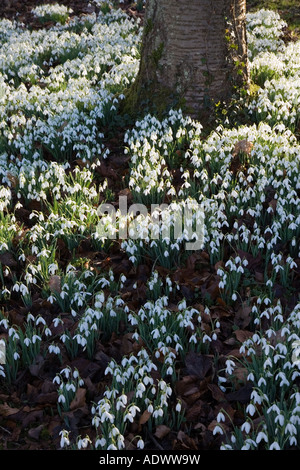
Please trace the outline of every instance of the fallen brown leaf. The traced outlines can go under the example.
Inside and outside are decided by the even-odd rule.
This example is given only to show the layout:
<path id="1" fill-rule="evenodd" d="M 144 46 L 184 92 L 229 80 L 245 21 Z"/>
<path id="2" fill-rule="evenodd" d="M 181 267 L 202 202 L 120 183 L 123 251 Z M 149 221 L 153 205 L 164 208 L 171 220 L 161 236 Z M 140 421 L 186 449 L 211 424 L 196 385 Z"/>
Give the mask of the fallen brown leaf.
<path id="1" fill-rule="evenodd" d="M 248 305 L 244 302 L 238 310 L 235 316 L 235 324 L 239 326 L 240 330 L 245 328 L 250 324 L 252 307 Z"/>
<path id="2" fill-rule="evenodd" d="M 200 354 L 198 354 L 194 352 L 189 352 L 186 357 L 185 363 L 186 367 L 186 370 L 189 375 L 193 375 L 198 377 L 201 380 L 203 380 L 210 370 L 212 366 L 212 358 L 206 355 Z"/>
<path id="3" fill-rule="evenodd" d="M 185 449 L 198 450 L 198 446 L 197 445 L 196 440 L 190 437 L 182 431 L 180 430 L 177 435 L 177 439 L 181 445 L 179 447 Z"/>
<path id="4" fill-rule="evenodd" d="M 234 157 L 238 155 L 240 153 L 245 153 L 249 156 L 250 156 L 252 148 L 253 148 L 253 143 L 245 139 L 240 141 L 238 141 L 235 145 L 232 154 Z"/>
<path id="5" fill-rule="evenodd" d="M 31 428 L 28 432 L 29 437 L 33 439 L 38 441 L 40 439 L 40 435 L 44 427 L 44 424 L 42 424 L 37 427 L 33 428 Z"/>
<path id="6" fill-rule="evenodd" d="M 236 367 L 234 370 L 234 374 L 235 378 L 239 380 L 240 382 L 245 383 L 248 375 L 248 370 L 244 367 Z"/>
<path id="7" fill-rule="evenodd" d="M 19 409 L 10 407 L 7 403 L 3 403 L 5 404 L 0 404 L 0 416 L 7 417 L 15 414 L 19 412 L 20 411 Z"/>
<path id="8" fill-rule="evenodd" d="M 222 392 L 220 388 L 215 384 L 208 384 L 208 388 L 211 392 L 214 399 L 219 402 L 222 402 L 226 400 L 224 392 Z"/>
<path id="9" fill-rule="evenodd" d="M 61 291 L 61 276 L 57 275 L 51 275 L 49 281 L 49 285 L 50 291 L 55 293 L 60 293 Z"/>
<path id="10" fill-rule="evenodd" d="M 86 389 L 82 388 L 79 388 L 76 392 L 75 398 L 72 401 L 70 405 L 70 409 L 71 411 L 75 410 L 84 406 L 86 402 L 85 398 L 86 396 Z"/>
<path id="11" fill-rule="evenodd" d="M 19 183 L 19 181 L 17 177 L 13 175 L 9 172 L 7 172 L 6 175 L 9 180 L 10 181 L 13 188 L 16 188 Z"/>
<path id="12" fill-rule="evenodd" d="M 146 423 L 150 419 L 151 415 L 151 413 L 147 410 L 145 410 L 142 414 L 139 419 L 139 425 L 142 425 Z"/>
<path id="13" fill-rule="evenodd" d="M 187 409 L 185 417 L 186 417 L 187 422 L 195 422 L 199 421 L 201 412 L 203 407 L 203 401 L 199 400 L 198 400 L 191 406 Z"/>
<path id="14" fill-rule="evenodd" d="M 154 434 L 154 436 L 158 438 L 158 439 L 162 439 L 167 436 L 170 432 L 170 428 L 168 426 L 164 425 L 158 425 Z"/>
<path id="15" fill-rule="evenodd" d="M 249 402 L 252 391 L 252 386 L 249 384 L 245 385 L 245 386 L 234 392 L 227 393 L 226 395 L 226 399 L 230 402 L 234 402 L 247 403 Z"/>
<path id="16" fill-rule="evenodd" d="M 252 337 L 254 333 L 247 330 L 235 330 L 234 332 L 234 336 L 235 334 L 237 340 L 241 343 L 245 342 L 248 339 Z"/>
<path id="17" fill-rule="evenodd" d="M 181 380 L 177 381 L 175 386 L 176 388 L 176 392 L 178 396 L 183 396 L 187 393 L 190 388 L 193 388 L 194 384 L 196 384 L 198 380 L 196 376 L 183 376 Z"/>

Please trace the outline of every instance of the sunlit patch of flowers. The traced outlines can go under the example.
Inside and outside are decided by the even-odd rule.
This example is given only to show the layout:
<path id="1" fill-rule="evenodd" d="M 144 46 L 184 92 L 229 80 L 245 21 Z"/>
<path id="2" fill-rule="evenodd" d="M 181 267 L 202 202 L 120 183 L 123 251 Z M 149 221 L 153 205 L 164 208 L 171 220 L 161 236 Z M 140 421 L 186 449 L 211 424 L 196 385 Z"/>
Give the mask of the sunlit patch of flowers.
<path id="1" fill-rule="evenodd" d="M 299 78 L 281 77 L 279 78 L 265 81 L 264 88 L 259 90 L 257 98 L 252 101 L 249 107 L 249 112 L 255 120 L 268 122 L 272 125 L 282 122 L 294 132 L 299 119 L 300 82 Z"/>
<path id="2" fill-rule="evenodd" d="M 17 223 L 15 215 L 9 211 L 12 205 L 11 193 L 10 188 L 0 187 L 0 253 L 6 253 L 4 252 L 14 251 L 14 246 L 13 241 L 16 235 L 22 233 L 22 227 Z"/>
<path id="3" fill-rule="evenodd" d="M 189 117 L 184 117 L 181 111 L 171 110 L 167 118 L 161 122 L 155 117 L 147 114 L 142 121 L 136 122 L 135 128 L 126 134 L 124 140 L 127 145 L 126 151 L 131 155 L 131 168 L 129 186 L 133 193 L 135 201 L 145 204 L 160 203 L 164 202 L 166 196 L 176 197 L 177 192 L 174 186 L 174 171 L 180 168 L 182 181 L 178 193 L 181 198 L 184 194 L 184 189 L 189 187 L 189 183 L 185 181 L 187 177 L 185 173 L 185 170 L 189 162 L 189 153 L 187 153 L 189 141 L 199 138 L 202 128 L 201 124 L 194 121 Z"/>
<path id="4" fill-rule="evenodd" d="M 251 58 L 258 53 L 266 50 L 270 52 L 284 49 L 284 43 L 282 39 L 282 29 L 287 26 L 286 22 L 281 19 L 279 13 L 269 10 L 262 9 L 254 13 L 247 13 L 247 36 L 249 57 Z"/>
<path id="5" fill-rule="evenodd" d="M 194 165 L 193 176 L 188 172 L 186 193 L 200 204 L 205 215 L 203 223 L 204 245 L 210 255 L 212 264 L 222 259 L 224 251 L 224 243 L 233 244 L 242 251 L 250 250 L 254 257 L 261 251 L 266 252 L 266 258 L 268 263 L 274 246 L 279 240 L 291 242 L 291 253 L 293 259 L 298 254 L 299 200 L 297 195 L 298 181 L 298 164 L 300 153 L 297 141 L 291 131 L 280 123 L 273 127 L 261 122 L 258 126 L 244 126 L 237 129 L 224 129 L 220 127 L 203 142 L 197 137 L 193 136 L 185 151 L 191 166 Z M 124 241 L 123 246 L 134 262 L 139 262 L 142 248 L 145 254 L 155 248 L 156 252 L 151 255 L 152 259 L 158 258 L 164 264 L 163 254 L 164 250 L 160 247 L 160 255 L 157 249 L 157 241 L 150 239 L 147 243 L 147 230 L 151 226 L 151 220 L 141 214 L 137 220 L 144 229 L 144 236 L 137 241 L 131 239 Z M 234 153 L 236 145 L 242 141 L 250 142 L 252 150 L 247 154 L 242 152 L 238 155 L 239 163 L 236 175 L 231 169 L 235 159 Z M 246 216 L 253 221 L 249 224 L 239 223 L 239 219 Z M 173 255 L 169 247 L 168 252 Z"/>
<path id="6" fill-rule="evenodd" d="M 51 162 L 48 163 L 42 160 L 37 160 L 33 162 L 23 159 L 22 164 L 18 167 L 11 167 L 7 178 L 8 184 L 14 188 L 17 194 L 18 199 L 22 199 L 26 206 L 31 201 L 35 201 L 50 204 L 56 211 L 60 200 L 64 200 L 63 196 L 66 196 L 76 204 L 97 204 L 97 198 L 102 191 L 102 187 L 99 185 L 98 192 L 93 182 L 93 175 L 92 170 L 100 164 L 96 162 L 91 166 L 91 170 L 84 168 L 75 167 L 73 171 L 70 171 L 70 164 L 67 162 L 63 163 Z"/>
<path id="7" fill-rule="evenodd" d="M 248 38 L 250 54 L 250 65 L 252 78 L 255 83 L 261 87 L 257 92 L 257 96 L 250 102 L 249 112 L 254 120 L 267 122 L 274 126 L 277 122 L 282 122 L 294 132 L 299 121 L 299 69 L 300 65 L 299 58 L 299 41 L 295 43 L 290 43 L 286 47 L 281 37 L 283 29 L 286 25 L 279 17 L 277 13 L 265 10 L 249 15 L 248 16 Z"/>
<path id="8" fill-rule="evenodd" d="M 73 10 L 63 5 L 55 4 L 52 5 L 48 4 L 49 5 L 42 5 L 35 7 L 32 11 L 32 12 L 36 17 L 45 22 L 50 20 L 64 24 L 69 16 L 69 14 L 73 12 Z"/>
<path id="9" fill-rule="evenodd" d="M 140 33 L 135 22 L 131 20 L 120 10 L 113 9 L 108 16 L 100 12 L 98 18 L 86 18 L 86 25 L 90 24 L 88 30 L 79 19 L 69 28 L 56 26 L 49 29 L 29 32 L 26 28 L 19 30 L 15 24 L 10 24 L 12 32 L 0 46 L 0 79 L 1 85 L 0 112 L 2 136 L 0 143 L 0 151 L 4 160 L 8 158 L 18 164 L 18 155 L 31 160 L 39 160 L 49 153 L 54 160 L 63 160 L 77 158 L 84 161 L 93 159 L 104 151 L 103 142 L 103 134 L 99 128 L 99 121 L 105 125 L 111 122 L 117 109 L 118 101 L 116 92 L 122 100 L 122 92 L 135 76 L 138 68 L 138 47 L 140 40 Z M 83 26 L 76 32 L 77 25 Z M 11 117 L 8 123 L 6 116 Z"/>

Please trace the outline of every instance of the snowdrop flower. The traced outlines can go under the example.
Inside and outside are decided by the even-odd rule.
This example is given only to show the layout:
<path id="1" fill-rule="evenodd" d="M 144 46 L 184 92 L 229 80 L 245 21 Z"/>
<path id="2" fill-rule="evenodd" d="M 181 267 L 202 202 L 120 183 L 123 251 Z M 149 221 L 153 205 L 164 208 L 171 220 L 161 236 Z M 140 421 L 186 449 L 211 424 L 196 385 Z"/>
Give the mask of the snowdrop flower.
<path id="1" fill-rule="evenodd" d="M 217 425 L 214 427 L 213 434 L 214 435 L 219 434 L 223 435 L 224 433 L 224 432 L 221 426 Z"/>
<path id="2" fill-rule="evenodd" d="M 251 430 L 251 425 L 247 420 L 246 423 L 245 421 L 241 427 L 241 431 L 246 432 L 244 433 L 249 434 Z"/>
<path id="3" fill-rule="evenodd" d="M 153 414 L 154 419 L 159 418 L 157 417 L 162 417 L 163 415 L 163 409 L 158 407 L 159 408 L 155 408 L 155 409 L 152 414 Z"/>
<path id="4" fill-rule="evenodd" d="M 233 361 L 229 359 L 227 360 L 226 361 L 226 373 L 230 375 L 232 375 L 235 367 L 235 365 L 234 361 Z"/>
<path id="5" fill-rule="evenodd" d="M 246 411 L 246 413 L 250 415 L 250 416 L 254 416 L 255 412 L 256 414 L 256 409 L 254 405 L 251 402 L 248 406 L 247 404 Z"/>
<path id="6" fill-rule="evenodd" d="M 223 422 L 225 422 L 225 417 L 223 413 L 221 412 L 219 412 L 217 416 L 217 421 L 218 423 Z"/>
<path id="7" fill-rule="evenodd" d="M 144 450 L 144 441 L 140 438 L 137 443 L 137 448 L 142 450 L 143 448 Z"/>
<path id="8" fill-rule="evenodd" d="M 61 436 L 60 445 L 61 448 L 68 447 L 70 445 L 69 432 L 65 430 L 61 430 L 59 434 Z"/>
<path id="9" fill-rule="evenodd" d="M 154 410 L 153 406 L 151 403 L 149 404 L 147 409 L 150 414 L 152 414 Z"/>
<path id="10" fill-rule="evenodd" d="M 180 413 L 182 408 L 181 402 L 178 400 L 175 408 L 176 412 Z"/>
<path id="11" fill-rule="evenodd" d="M 95 443 L 96 450 L 99 447 L 103 447 L 101 448 L 105 447 L 106 443 L 107 442 L 105 438 L 102 437 L 101 439 L 97 439 Z"/>
<path id="12" fill-rule="evenodd" d="M 115 444 L 111 443 L 107 448 L 107 450 L 118 450 L 118 449 Z"/>
<path id="13" fill-rule="evenodd" d="M 274 441 L 269 447 L 269 450 L 281 450 L 280 446 L 279 446 L 278 442 Z"/>
<path id="14" fill-rule="evenodd" d="M 66 403 L 66 399 L 64 395 L 62 394 L 60 394 L 58 398 L 58 403 L 62 403 L 62 404 Z"/>
<path id="15" fill-rule="evenodd" d="M 49 345 L 48 349 L 49 353 L 54 353 L 54 354 L 58 355 L 62 352 L 61 351 L 58 345 L 52 344 L 50 345 Z"/>
<path id="16" fill-rule="evenodd" d="M 257 436 L 256 439 L 256 443 L 259 444 L 263 439 L 267 444 L 268 440 L 268 437 L 265 432 L 261 431 L 260 431 Z"/>
<path id="17" fill-rule="evenodd" d="M 26 337 L 24 340 L 24 343 L 28 348 L 29 346 L 31 343 L 31 342 L 30 338 Z"/>

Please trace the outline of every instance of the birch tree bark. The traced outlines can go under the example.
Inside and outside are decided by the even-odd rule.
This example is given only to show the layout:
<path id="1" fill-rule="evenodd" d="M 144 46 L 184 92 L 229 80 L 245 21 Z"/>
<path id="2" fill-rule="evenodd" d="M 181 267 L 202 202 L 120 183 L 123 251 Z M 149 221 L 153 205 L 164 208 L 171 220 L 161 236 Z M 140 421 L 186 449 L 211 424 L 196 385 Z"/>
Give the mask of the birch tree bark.
<path id="1" fill-rule="evenodd" d="M 128 95 L 127 104 L 133 110 L 138 107 L 148 107 L 158 111 L 164 107 L 178 105 L 184 108 L 189 114 L 196 116 L 214 103 L 228 101 L 235 94 L 238 89 L 247 88 L 249 83 L 249 74 L 247 56 L 246 29 L 246 0 L 147 0 L 144 24 L 144 32 L 140 68 L 137 78 Z"/>

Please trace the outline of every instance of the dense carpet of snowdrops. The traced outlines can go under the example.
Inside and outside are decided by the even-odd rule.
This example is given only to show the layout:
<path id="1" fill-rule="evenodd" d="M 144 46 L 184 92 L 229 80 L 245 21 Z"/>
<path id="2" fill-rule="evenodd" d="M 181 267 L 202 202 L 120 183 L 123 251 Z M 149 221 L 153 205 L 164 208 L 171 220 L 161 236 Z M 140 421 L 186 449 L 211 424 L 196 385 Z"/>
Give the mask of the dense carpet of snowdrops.
<path id="1" fill-rule="evenodd" d="M 55 19 L 56 24 L 47 30 L 30 31 L 16 22 L 0 20 L 0 208 L 0 254 L 12 253 L 22 270 L 20 278 L 11 277 L 9 266 L 1 271 L 2 301 L 18 297 L 30 311 L 33 293 L 38 289 L 59 312 L 50 322 L 56 327 L 63 324 L 62 312 L 77 324 L 75 331 L 66 329 L 55 339 L 46 318 L 29 314 L 23 329 L 10 323 L 4 314 L 0 326 L 6 333 L 7 364 L 0 367 L 2 380 L 12 384 L 21 369 L 32 364 L 39 353 L 61 357 L 63 350 L 71 360 L 81 351 L 93 358 L 97 339 L 107 340 L 122 325 L 143 347 L 120 362 L 110 361 L 104 373 L 112 379 L 101 400 L 91 406 L 91 420 L 97 436 L 93 443 L 89 436 L 76 438 L 75 448 L 92 446 L 98 449 L 123 449 L 127 424 L 147 412 L 147 426 L 163 424 L 178 430 L 184 418 L 182 404 L 173 400 L 176 363 L 189 351 L 209 353 L 210 343 L 220 335 L 220 322 L 211 316 L 209 305 L 202 311 L 187 304 L 183 297 L 175 309 L 170 299 L 180 288 L 167 277 L 163 281 L 155 270 L 149 280 L 145 305 L 133 312 L 116 292 L 125 286 L 126 276 L 115 277 L 113 272 L 101 275 L 92 270 L 70 264 L 62 269 L 58 257 L 58 244 L 61 239 L 72 253 L 85 238 L 90 238 L 95 249 L 106 247 L 108 242 L 95 230 L 99 219 L 97 209 L 106 189 L 105 183 L 96 187 L 93 178 L 102 158 L 109 162 L 109 152 L 104 143 L 107 126 L 116 119 L 118 102 L 138 71 L 141 28 L 118 9 L 67 19 L 68 10 L 44 6 L 35 9 L 34 14 L 42 19 Z M 219 126 L 207 139 L 201 139 L 202 125 L 174 110 L 163 120 L 147 115 L 124 135 L 124 153 L 130 157 L 129 187 L 135 203 L 147 205 L 172 202 L 173 213 L 180 210 L 182 204 L 200 205 L 204 214 L 202 248 L 208 253 L 211 265 L 224 261 L 218 268 L 220 294 L 226 305 L 250 307 L 252 335 L 241 347 L 241 362 L 253 387 L 250 401 L 244 409 L 244 422 L 238 427 L 232 427 L 225 412 L 220 411 L 213 433 L 224 436 L 223 449 L 286 449 L 299 443 L 300 395 L 295 385 L 299 374 L 300 303 L 281 305 L 275 292 L 279 284 L 289 298 L 300 255 L 300 209 L 299 188 L 300 146 L 295 134 L 300 118 L 300 42 L 284 45 L 280 33 L 284 24 L 276 13 L 262 11 L 248 15 L 248 35 L 252 78 L 260 87 L 247 106 L 251 124 L 232 129 Z M 137 267 L 146 256 L 167 269 L 175 268 L 184 256 L 185 231 L 179 239 L 172 236 L 123 240 L 121 247 Z M 77 371 L 63 366 L 53 379 L 58 389 L 58 412 L 67 412 L 78 388 L 85 385 Z M 219 386 L 225 392 L 231 389 L 239 362 L 234 358 L 228 358 L 225 369 L 217 371 Z M 265 268 L 262 281 L 258 287 L 248 268 L 249 255 L 255 259 L 259 255 Z M 237 169 L 233 173 L 234 149 L 238 141 L 251 142 L 251 150 L 240 155 Z M 30 227 L 24 229 L 17 220 L 15 211 L 30 210 Z M 113 232 L 120 230 L 122 215 L 116 212 L 117 224 L 107 214 L 105 226 Z M 61 447 L 72 445 L 72 437 L 65 428 L 61 433 Z M 244 301 L 241 292 L 249 285 L 256 290 L 256 295 Z M 141 232 L 149 227 L 149 214 L 138 219 Z M 136 437 L 138 449 L 144 446 L 143 435 Z M 153 371 L 159 373 L 160 380 L 153 380 Z M 48 288 L 59 280 L 59 289 Z"/>

